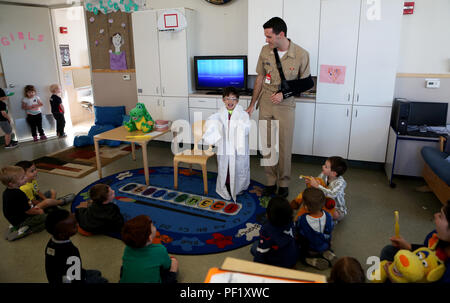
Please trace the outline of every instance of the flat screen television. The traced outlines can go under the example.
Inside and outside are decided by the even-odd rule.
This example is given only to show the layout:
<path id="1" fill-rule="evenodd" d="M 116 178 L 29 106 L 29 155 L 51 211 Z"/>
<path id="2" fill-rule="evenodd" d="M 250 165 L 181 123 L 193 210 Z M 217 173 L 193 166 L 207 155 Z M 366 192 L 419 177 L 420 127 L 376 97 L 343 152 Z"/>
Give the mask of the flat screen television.
<path id="1" fill-rule="evenodd" d="M 448 107 L 448 103 L 426 102 L 410 102 L 410 110 L 408 120 L 408 125 L 413 126 L 446 126 Z"/>
<path id="2" fill-rule="evenodd" d="M 231 86 L 235 87 L 241 91 L 247 91 L 247 56 L 240 56 L 194 56 L 194 63 L 195 85 L 196 90 L 221 91 L 224 87 Z"/>

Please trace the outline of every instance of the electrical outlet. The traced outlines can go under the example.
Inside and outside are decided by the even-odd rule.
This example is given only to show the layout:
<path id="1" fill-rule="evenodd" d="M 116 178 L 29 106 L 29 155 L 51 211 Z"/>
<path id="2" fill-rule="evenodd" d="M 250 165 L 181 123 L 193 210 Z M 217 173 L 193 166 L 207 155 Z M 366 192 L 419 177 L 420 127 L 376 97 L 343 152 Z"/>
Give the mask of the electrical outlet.
<path id="1" fill-rule="evenodd" d="M 440 79 L 425 79 L 426 81 L 426 88 L 439 88 L 440 86 Z"/>
<path id="2" fill-rule="evenodd" d="M 131 80 L 131 78 L 129 74 L 125 74 L 124 76 L 123 74 L 123 80 L 128 80 L 126 81 Z"/>

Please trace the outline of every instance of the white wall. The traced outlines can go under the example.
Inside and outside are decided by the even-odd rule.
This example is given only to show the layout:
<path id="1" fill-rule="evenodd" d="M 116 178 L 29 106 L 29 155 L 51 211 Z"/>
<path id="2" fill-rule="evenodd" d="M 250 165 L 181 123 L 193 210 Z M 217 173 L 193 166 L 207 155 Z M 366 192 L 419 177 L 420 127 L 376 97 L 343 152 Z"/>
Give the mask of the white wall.
<path id="1" fill-rule="evenodd" d="M 234 0 L 227 4 L 223 5 L 217 5 L 211 4 L 203 0 L 147 0 L 147 8 L 155 9 L 184 7 L 196 10 L 196 27 L 198 31 L 196 34 L 196 48 L 198 53 L 192 55 L 247 55 L 247 20 L 248 4 L 247 0 Z"/>
<path id="2" fill-rule="evenodd" d="M 84 16 L 83 7 L 81 6 L 76 7 L 57 9 L 54 10 L 55 20 L 54 29 L 57 40 L 57 45 L 64 44 L 69 44 L 71 63 L 71 67 L 77 67 L 88 66 L 89 62 L 87 40 Z M 69 33 L 65 34 L 61 34 L 59 31 L 60 26 L 67 27 Z"/>
<path id="3" fill-rule="evenodd" d="M 450 0 L 415 0 L 414 14 L 410 15 L 403 15 L 400 59 L 398 69 L 398 73 L 450 73 Z"/>

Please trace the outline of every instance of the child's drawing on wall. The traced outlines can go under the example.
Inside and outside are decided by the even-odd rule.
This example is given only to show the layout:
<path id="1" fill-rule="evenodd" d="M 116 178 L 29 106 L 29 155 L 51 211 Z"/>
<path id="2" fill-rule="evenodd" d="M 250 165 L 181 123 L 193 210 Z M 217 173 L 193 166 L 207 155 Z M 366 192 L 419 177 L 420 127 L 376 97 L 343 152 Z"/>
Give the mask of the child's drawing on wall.
<path id="1" fill-rule="evenodd" d="M 121 47 L 124 43 L 123 39 L 120 33 L 114 33 L 111 39 L 114 47 L 114 51 L 110 50 L 109 49 L 110 57 L 110 69 L 113 70 L 126 70 L 127 68 L 126 58 L 125 51 L 121 51 L 120 49 Z"/>

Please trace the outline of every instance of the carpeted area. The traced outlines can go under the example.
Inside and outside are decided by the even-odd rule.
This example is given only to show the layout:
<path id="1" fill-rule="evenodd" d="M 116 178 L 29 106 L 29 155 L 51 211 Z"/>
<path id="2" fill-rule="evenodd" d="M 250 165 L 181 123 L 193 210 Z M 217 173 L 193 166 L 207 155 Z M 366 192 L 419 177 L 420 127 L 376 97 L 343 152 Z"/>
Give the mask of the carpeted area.
<path id="1" fill-rule="evenodd" d="M 263 185 L 252 180 L 249 187 L 243 194 L 239 195 L 235 204 L 233 201 L 225 201 L 215 193 L 217 174 L 208 171 L 208 195 L 203 195 L 203 187 L 202 174 L 200 170 L 179 169 L 179 183 L 178 190 L 173 190 L 173 167 L 150 167 L 150 185 L 146 187 L 144 177 L 144 169 L 137 169 L 118 173 L 99 180 L 80 191 L 72 204 L 72 212 L 81 203 L 89 200 L 88 191 L 94 184 L 101 183 L 108 184 L 115 192 L 116 197 L 114 202 L 118 205 L 125 219 L 128 220 L 140 214 L 146 214 L 152 219 L 159 233 L 158 238 L 170 253 L 191 255 L 217 253 L 232 250 L 250 244 L 258 237 L 260 228 L 265 219 L 265 210 L 268 200 L 261 197 Z M 111 236 L 120 238 L 119 233 Z"/>
<path id="2" fill-rule="evenodd" d="M 95 150 L 94 146 L 86 146 L 82 147 L 71 147 L 55 153 L 34 160 L 34 162 L 38 171 L 53 174 L 76 178 L 81 178 L 95 171 L 96 171 L 96 163 Z M 123 144 L 117 147 L 101 146 L 100 149 L 100 159 L 103 167 L 131 153 L 131 146 L 127 144 Z"/>

